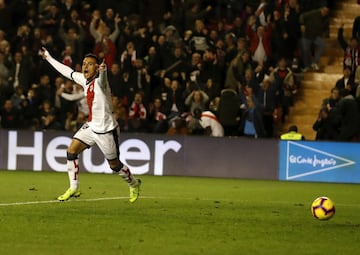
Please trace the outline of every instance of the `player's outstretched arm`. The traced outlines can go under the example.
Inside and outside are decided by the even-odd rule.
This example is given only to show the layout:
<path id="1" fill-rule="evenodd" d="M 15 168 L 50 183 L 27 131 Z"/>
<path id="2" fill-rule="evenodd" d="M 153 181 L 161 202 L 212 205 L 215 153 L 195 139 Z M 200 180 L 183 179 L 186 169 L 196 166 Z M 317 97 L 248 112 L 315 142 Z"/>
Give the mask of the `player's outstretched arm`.
<path id="1" fill-rule="evenodd" d="M 99 71 L 99 75 L 100 85 L 102 88 L 106 88 L 108 82 L 107 75 L 107 67 L 105 61 L 105 60 L 104 58 L 101 64 L 100 64 L 98 69 Z"/>
<path id="2" fill-rule="evenodd" d="M 74 70 L 58 61 L 53 58 L 50 54 L 45 47 L 42 47 L 41 55 L 44 60 L 48 61 L 48 63 L 52 66 L 60 73 L 67 78 L 73 81 L 72 74 L 74 71 Z"/>

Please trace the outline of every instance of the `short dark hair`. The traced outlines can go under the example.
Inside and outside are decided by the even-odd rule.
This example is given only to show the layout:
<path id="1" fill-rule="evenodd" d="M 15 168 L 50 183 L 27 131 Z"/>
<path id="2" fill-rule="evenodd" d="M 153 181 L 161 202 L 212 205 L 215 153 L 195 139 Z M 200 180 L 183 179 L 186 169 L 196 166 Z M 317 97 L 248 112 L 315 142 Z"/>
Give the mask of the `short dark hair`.
<path id="1" fill-rule="evenodd" d="M 298 129 L 296 125 L 293 125 L 289 127 L 288 132 L 298 132 Z"/>
<path id="2" fill-rule="evenodd" d="M 100 58 L 96 57 L 98 56 L 92 53 L 89 53 L 85 55 L 84 58 L 91 58 L 95 59 L 97 64 L 100 64 L 99 59 Z"/>
<path id="3" fill-rule="evenodd" d="M 194 112 L 194 117 L 198 119 L 202 118 L 201 117 L 202 111 L 200 108 L 195 108 L 193 114 Z"/>

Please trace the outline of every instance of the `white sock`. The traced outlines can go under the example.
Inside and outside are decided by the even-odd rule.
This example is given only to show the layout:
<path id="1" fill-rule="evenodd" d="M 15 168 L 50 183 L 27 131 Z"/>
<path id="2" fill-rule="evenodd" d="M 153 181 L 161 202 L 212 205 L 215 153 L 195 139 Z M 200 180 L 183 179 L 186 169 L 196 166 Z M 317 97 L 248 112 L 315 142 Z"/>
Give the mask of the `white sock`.
<path id="1" fill-rule="evenodd" d="M 131 173 L 129 169 L 125 164 L 122 169 L 119 172 L 119 174 L 123 179 L 125 181 L 129 184 L 130 187 L 133 187 L 137 185 L 138 183 L 136 178 L 134 178 L 134 177 Z"/>
<path id="2" fill-rule="evenodd" d="M 67 166 L 69 181 L 71 190 L 72 189 L 78 189 L 79 187 L 79 164 L 78 159 L 74 160 L 68 160 L 67 162 Z"/>

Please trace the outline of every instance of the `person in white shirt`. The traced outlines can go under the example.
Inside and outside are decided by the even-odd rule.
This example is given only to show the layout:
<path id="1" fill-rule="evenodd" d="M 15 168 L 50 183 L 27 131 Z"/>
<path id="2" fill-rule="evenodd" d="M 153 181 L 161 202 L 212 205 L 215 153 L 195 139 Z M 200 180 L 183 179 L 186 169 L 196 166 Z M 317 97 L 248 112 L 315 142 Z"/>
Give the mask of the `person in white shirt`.
<path id="1" fill-rule="evenodd" d="M 194 110 L 194 114 L 195 118 L 199 119 L 199 122 L 203 129 L 204 129 L 204 133 L 210 136 L 215 137 L 223 137 L 224 135 L 224 130 L 220 122 L 214 114 L 210 111 L 203 111 L 203 112 L 198 108 Z"/>
<path id="2" fill-rule="evenodd" d="M 75 134 L 70 145 L 67 149 L 67 164 L 70 186 L 65 193 L 58 197 L 58 201 L 65 201 L 71 198 L 80 196 L 79 179 L 78 180 L 79 168 L 78 155 L 87 148 L 97 144 L 107 160 L 111 169 L 119 174 L 129 185 L 130 189 L 130 202 L 135 202 L 138 198 L 141 181 L 135 178 L 131 173 L 128 167 L 119 160 L 119 147 L 118 138 L 120 131 L 117 121 L 113 118 L 112 109 L 111 92 L 107 77 L 107 68 L 104 60 L 100 65 L 96 55 L 92 54 L 88 54 L 84 57 L 82 65 L 82 72 L 77 72 L 65 65 L 54 59 L 46 49 L 42 47 L 42 58 L 45 60 L 60 73 L 67 78 L 72 80 L 83 87 L 89 110 L 88 120 Z"/>

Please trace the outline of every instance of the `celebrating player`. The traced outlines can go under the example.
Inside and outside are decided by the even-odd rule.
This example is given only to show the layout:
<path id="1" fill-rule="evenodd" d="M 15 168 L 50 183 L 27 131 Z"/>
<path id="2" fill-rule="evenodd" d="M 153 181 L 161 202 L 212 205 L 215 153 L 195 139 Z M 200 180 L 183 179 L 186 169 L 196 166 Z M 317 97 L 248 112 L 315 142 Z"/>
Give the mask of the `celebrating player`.
<path id="1" fill-rule="evenodd" d="M 119 147 L 118 138 L 120 131 L 117 121 L 113 117 L 112 112 L 111 93 L 107 78 L 106 65 L 104 61 L 100 64 L 97 56 L 93 54 L 89 54 L 84 57 L 82 65 L 82 72 L 77 72 L 54 59 L 46 49 L 42 47 L 42 58 L 46 61 L 65 77 L 72 80 L 83 87 L 89 109 L 89 113 L 88 120 L 75 134 L 70 145 L 67 149 L 67 167 L 70 185 L 66 192 L 57 198 L 60 201 L 65 201 L 72 197 L 76 197 L 80 196 L 79 179 L 79 170 L 78 155 L 87 148 L 97 144 L 107 160 L 111 169 L 116 172 L 129 184 L 130 190 L 130 195 L 129 202 L 135 202 L 138 198 L 141 181 L 133 176 L 128 167 L 119 160 Z"/>

